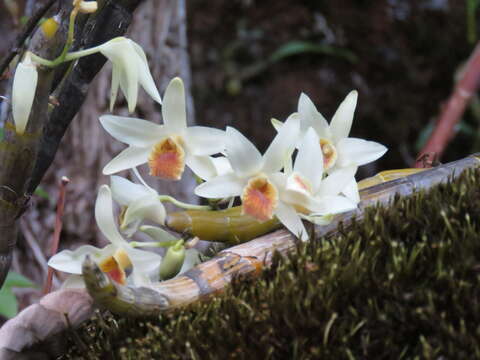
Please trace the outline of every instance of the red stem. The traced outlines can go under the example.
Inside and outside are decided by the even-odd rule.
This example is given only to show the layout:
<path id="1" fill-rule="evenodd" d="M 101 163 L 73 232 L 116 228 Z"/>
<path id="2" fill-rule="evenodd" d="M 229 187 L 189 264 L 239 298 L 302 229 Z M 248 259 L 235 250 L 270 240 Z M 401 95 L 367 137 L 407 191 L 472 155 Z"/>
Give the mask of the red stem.
<path id="1" fill-rule="evenodd" d="M 55 223 L 54 231 L 52 239 L 50 255 L 51 257 L 57 253 L 59 244 L 61 229 L 62 231 L 62 219 L 64 211 L 65 200 L 66 194 L 66 186 L 70 180 L 64 176 L 61 180 L 59 187 L 59 197 L 57 203 L 57 207 Z M 50 267 L 48 267 L 48 271 L 47 278 L 43 291 L 44 295 L 50 293 L 51 289 L 54 270 Z"/>
<path id="2" fill-rule="evenodd" d="M 426 161 L 424 160 L 432 155 L 437 158 L 440 158 L 449 142 L 452 138 L 454 134 L 454 127 L 460 120 L 472 96 L 476 91 L 480 83 L 480 43 L 477 43 L 475 48 L 463 70 L 460 79 L 456 84 L 452 93 L 448 101 L 442 111 L 438 119 L 434 129 L 426 144 L 419 154 L 416 161 L 415 167 L 425 167 Z"/>

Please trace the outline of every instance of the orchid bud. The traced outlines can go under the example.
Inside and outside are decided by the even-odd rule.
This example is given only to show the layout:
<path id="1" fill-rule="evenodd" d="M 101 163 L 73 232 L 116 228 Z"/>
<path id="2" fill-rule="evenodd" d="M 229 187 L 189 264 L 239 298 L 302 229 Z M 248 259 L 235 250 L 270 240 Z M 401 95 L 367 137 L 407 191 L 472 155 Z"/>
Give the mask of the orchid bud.
<path id="1" fill-rule="evenodd" d="M 186 253 L 184 244 L 183 240 L 179 240 L 176 244 L 168 248 L 167 252 L 165 256 L 162 260 L 160 267 L 160 279 L 164 280 L 169 279 L 173 277 L 179 273 L 183 265 L 185 259 Z"/>
<path id="2" fill-rule="evenodd" d="M 12 97 L 12 112 L 17 134 L 22 135 L 25 131 L 30 114 L 36 90 L 38 76 L 36 66 L 31 60 L 29 53 L 28 52 L 23 62 L 19 63 L 16 69 L 13 82 Z"/>

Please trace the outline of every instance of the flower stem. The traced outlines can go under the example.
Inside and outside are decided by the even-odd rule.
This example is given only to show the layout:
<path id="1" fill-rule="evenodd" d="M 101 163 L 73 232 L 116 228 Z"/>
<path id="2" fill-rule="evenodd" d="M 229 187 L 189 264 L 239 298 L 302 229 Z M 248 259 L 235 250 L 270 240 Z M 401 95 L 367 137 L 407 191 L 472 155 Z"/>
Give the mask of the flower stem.
<path id="1" fill-rule="evenodd" d="M 80 1 L 77 1 L 74 5 L 72 12 L 70 14 L 70 18 L 68 31 L 67 38 L 66 42 L 61 54 L 57 58 L 53 60 L 48 60 L 31 53 L 31 58 L 36 62 L 41 65 L 49 67 L 55 67 L 59 65 L 64 62 L 72 61 L 85 56 L 91 55 L 99 51 L 99 46 L 88 49 L 72 52 L 68 52 L 73 44 L 74 38 L 75 22 L 77 14 L 78 14 Z"/>
<path id="2" fill-rule="evenodd" d="M 169 241 L 153 242 L 139 242 L 133 241 L 129 243 L 132 247 L 136 248 L 141 247 L 164 247 L 179 246 L 180 241 L 182 245 L 184 240 L 180 239 L 181 240 L 176 239 L 176 240 Z"/>
<path id="3" fill-rule="evenodd" d="M 185 203 L 180 201 L 176 199 L 171 196 L 165 195 L 160 195 L 159 194 L 158 199 L 163 202 L 169 202 L 175 205 L 184 209 L 191 210 L 211 210 L 211 207 L 208 205 L 197 205 Z"/>

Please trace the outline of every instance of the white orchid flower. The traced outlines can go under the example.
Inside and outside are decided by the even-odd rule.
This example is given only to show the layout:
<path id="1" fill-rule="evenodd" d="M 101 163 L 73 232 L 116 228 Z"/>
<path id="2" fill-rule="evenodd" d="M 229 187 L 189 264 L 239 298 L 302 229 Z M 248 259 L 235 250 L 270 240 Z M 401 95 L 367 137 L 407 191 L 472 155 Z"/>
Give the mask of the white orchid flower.
<path id="1" fill-rule="evenodd" d="M 306 94 L 302 93 L 299 99 L 298 106 L 298 110 L 301 120 L 301 134 L 304 135 L 311 126 L 318 135 L 323 155 L 324 169 L 329 173 L 337 169 L 353 165 L 360 166 L 372 162 L 379 158 L 387 151 L 386 147 L 376 142 L 355 138 L 348 137 L 351 129 L 355 109 L 357 102 L 358 93 L 355 90 L 350 92 L 338 108 L 330 123 L 318 112 L 314 104 Z M 280 121 L 272 119 L 272 123 L 277 130 L 283 125 Z"/>
<path id="2" fill-rule="evenodd" d="M 164 125 L 158 125 L 146 120 L 108 115 L 104 115 L 100 119 L 102 125 L 108 133 L 129 146 L 107 164 L 103 170 L 104 174 L 109 175 L 119 171 L 135 167 L 144 163 L 148 163 L 151 175 L 170 180 L 179 180 L 183 173 L 185 165 L 191 168 L 194 173 L 202 174 L 208 171 L 204 156 L 223 152 L 225 145 L 225 132 L 221 130 L 207 127 L 197 126 L 187 127 L 186 117 L 184 85 L 180 78 L 174 78 L 167 87 L 162 108 L 162 113 Z"/>
<path id="3" fill-rule="evenodd" d="M 161 256 L 157 254 L 133 248 L 119 233 L 114 220 L 111 191 L 107 185 L 102 185 L 99 190 L 95 208 L 95 216 L 97 224 L 102 233 L 111 243 L 102 249 L 89 245 L 82 246 L 73 251 L 69 250 L 65 250 L 55 255 L 49 260 L 48 265 L 57 270 L 73 274 L 82 274 L 82 264 L 86 256 L 89 255 L 99 263 L 99 267 L 113 279 L 120 283 L 125 283 L 126 279 L 125 270 L 131 268 L 132 272 L 131 276 L 132 280 L 135 285 L 141 285 L 149 282 L 150 275 L 158 272 L 161 260 Z"/>
<path id="4" fill-rule="evenodd" d="M 136 43 L 130 39 L 123 37 L 117 37 L 97 47 L 93 48 L 100 52 L 112 62 L 112 79 L 111 90 L 110 111 L 112 111 L 117 95 L 119 86 L 125 95 L 128 105 L 129 112 L 133 112 L 136 106 L 138 95 L 138 85 L 140 84 L 151 97 L 157 102 L 161 104 L 161 98 L 149 69 L 146 56 L 142 48 Z M 87 49 L 91 52 L 92 49 Z"/>
<path id="5" fill-rule="evenodd" d="M 278 190 L 269 177 L 283 168 L 286 159 L 290 157 L 294 149 L 299 131 L 299 119 L 297 114 L 293 114 L 287 120 L 263 156 L 250 141 L 234 128 L 227 127 L 226 134 L 226 155 L 233 169 L 232 173 L 216 177 L 200 185 L 195 189 L 195 193 L 199 196 L 207 198 L 226 198 L 241 195 L 243 213 L 248 214 L 260 221 L 271 219 L 277 211 L 278 199 Z"/>
<path id="6" fill-rule="evenodd" d="M 208 156 L 203 157 L 199 157 L 199 161 L 203 161 L 204 165 L 201 168 L 199 167 L 196 175 L 203 180 L 209 180 L 215 177 L 222 176 L 233 172 L 232 167 L 227 157 L 223 156 L 216 157 Z"/>
<path id="7" fill-rule="evenodd" d="M 142 220 L 149 220 L 161 225 L 164 225 L 166 214 L 165 207 L 159 199 L 158 193 L 153 189 L 147 186 L 134 183 L 124 178 L 117 176 L 110 176 L 112 197 L 117 203 L 126 208 L 121 220 L 120 228 L 123 230 L 133 223 L 135 223 L 134 230 L 136 230 Z"/>
<path id="8" fill-rule="evenodd" d="M 309 239 L 299 214 L 314 214 L 318 216 L 326 216 L 351 210 L 356 207 L 356 203 L 345 197 L 338 195 L 353 178 L 356 171 L 356 166 L 351 166 L 332 172 L 328 177 L 324 178 L 323 157 L 319 143 L 319 139 L 314 129 L 310 127 L 300 143 L 292 173 L 276 173 L 271 177 L 279 192 L 279 209 L 276 213 L 277 218 L 293 233 L 304 241 Z"/>
<path id="9" fill-rule="evenodd" d="M 29 53 L 27 53 L 24 60 L 17 65 L 13 81 L 12 94 L 12 112 L 17 134 L 23 134 L 26 128 L 30 114 L 37 86 L 38 76 L 36 65 L 31 60 Z"/>

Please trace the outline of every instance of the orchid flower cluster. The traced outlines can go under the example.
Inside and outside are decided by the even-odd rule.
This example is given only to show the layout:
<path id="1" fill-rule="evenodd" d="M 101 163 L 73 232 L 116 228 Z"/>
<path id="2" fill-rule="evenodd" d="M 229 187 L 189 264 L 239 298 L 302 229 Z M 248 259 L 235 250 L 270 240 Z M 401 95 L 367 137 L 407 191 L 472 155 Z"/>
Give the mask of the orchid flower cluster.
<path id="1" fill-rule="evenodd" d="M 167 214 L 163 203 L 168 202 L 185 209 L 213 210 L 211 206 L 186 204 L 168 195 L 159 195 L 140 175 L 136 167 L 146 164 L 152 177 L 174 181 L 181 180 L 187 166 L 201 182 L 194 190 L 195 194 L 208 200 L 210 204 L 232 204 L 235 198 L 240 197 L 243 214 L 258 222 L 265 222 L 275 217 L 302 242 L 308 240 L 309 236 L 302 219 L 318 225 L 327 224 L 333 215 L 355 209 L 360 200 L 355 174 L 358 167 L 380 158 L 387 150 L 384 146 L 375 142 L 349 137 L 357 101 L 357 91 L 350 92 L 338 108 L 330 123 L 320 114 L 308 96 L 301 93 L 297 110 L 283 122 L 272 118 L 272 124 L 278 132 L 263 155 L 245 136 L 233 127 L 228 127 L 224 130 L 207 127 L 187 125 L 186 106 L 184 85 L 180 78 L 173 78 L 165 90 L 162 102 L 149 69 L 145 54 L 139 45 L 126 38 L 117 38 L 94 48 L 64 54 L 61 59 L 50 62 L 31 53 L 18 65 L 13 85 L 13 115 L 19 137 L 27 127 L 36 81 L 36 65 L 55 66 L 64 61 L 69 61 L 100 52 L 113 63 L 111 99 L 110 107 L 112 112 L 119 87 L 125 95 L 130 113 L 135 109 L 139 83 L 155 101 L 162 104 L 163 125 L 141 119 L 111 115 L 100 116 L 100 124 L 112 136 L 128 146 L 104 166 L 103 173 L 111 176 L 110 186 L 102 185 L 99 190 L 95 208 L 95 217 L 99 228 L 110 244 L 101 249 L 88 245 L 80 247 L 73 251 L 65 250 L 50 258 L 49 266 L 74 275 L 67 280 L 67 286 L 75 286 L 81 278 L 81 266 L 86 254 L 97 260 L 101 269 L 117 282 L 123 284 L 129 281 L 137 286 L 161 279 L 167 279 L 185 271 L 199 261 L 198 252 L 192 248 L 191 242 L 176 238 L 164 229 Z M 123 170 L 131 170 L 138 179 L 138 183 L 113 175 Z M 151 237 L 155 242 L 131 241 L 132 236 L 141 233 Z M 167 247 L 163 257 L 155 252 L 138 249 L 140 247 Z M 113 204 L 114 200 L 122 209 L 117 226 Z M 74 0 L 74 4 L 80 12 L 82 1 Z"/>

